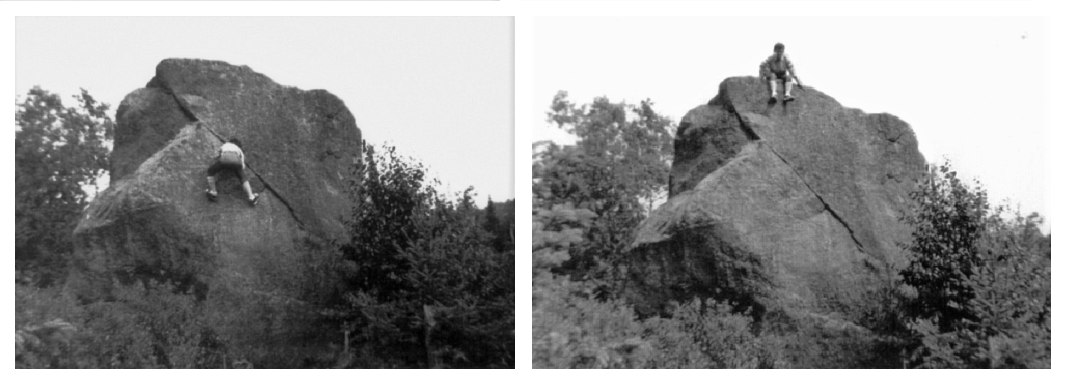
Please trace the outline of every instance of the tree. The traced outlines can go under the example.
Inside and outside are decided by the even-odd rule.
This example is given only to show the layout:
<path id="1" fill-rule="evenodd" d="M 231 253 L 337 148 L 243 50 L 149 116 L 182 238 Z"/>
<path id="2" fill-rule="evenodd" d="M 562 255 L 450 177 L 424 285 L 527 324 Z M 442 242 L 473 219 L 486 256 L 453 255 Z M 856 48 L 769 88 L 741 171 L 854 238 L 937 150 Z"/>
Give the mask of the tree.
<path id="1" fill-rule="evenodd" d="M 373 350 L 376 357 L 386 360 L 385 365 L 437 367 L 514 367 L 514 250 L 502 252 L 494 250 L 492 235 L 484 229 L 483 216 L 474 204 L 472 189 L 468 189 L 455 201 L 446 200 L 424 179 L 425 171 L 420 163 L 398 157 L 393 147 L 386 147 L 384 154 L 378 154 L 373 147 L 364 144 L 364 160 L 356 169 L 351 191 L 354 199 L 353 217 L 345 222 L 352 238 L 341 249 L 344 255 L 346 288 L 342 290 L 343 300 L 330 308 L 328 312 L 354 333 L 354 341 Z"/>
<path id="2" fill-rule="evenodd" d="M 651 101 L 646 100 L 637 105 L 613 103 L 605 97 L 595 98 L 592 104 L 577 106 L 568 100 L 566 92 L 560 91 L 552 101 L 551 110 L 547 113 L 548 121 L 579 138 L 575 146 L 560 146 L 553 143 L 535 143 L 535 151 L 533 193 L 546 209 L 557 204 L 570 203 L 576 207 L 591 210 L 598 216 L 586 233 L 587 243 L 576 246 L 571 252 L 573 259 L 567 261 L 559 270 L 575 277 L 609 281 L 617 269 L 624 250 L 630 244 L 632 231 L 652 208 L 654 202 L 666 192 L 672 151 L 672 124 L 669 119 L 655 112 Z M 613 291 L 606 281 L 601 288 L 601 298 Z"/>
<path id="3" fill-rule="evenodd" d="M 74 97 L 78 103 L 76 107 L 65 107 L 59 96 L 34 86 L 22 102 L 16 104 L 15 165 L 16 269 L 21 275 L 42 286 L 48 285 L 65 275 L 65 256 L 73 250 L 71 235 L 80 215 L 91 198 L 86 189 L 94 187 L 105 174 L 109 165 L 110 142 L 113 136 L 114 124 L 106 113 L 110 105 L 96 101 L 85 89 Z"/>
<path id="4" fill-rule="evenodd" d="M 502 202 L 498 202 L 494 203 L 490 197 L 484 210 L 485 216 L 484 226 L 485 230 L 491 234 L 493 239 L 493 247 L 499 252 L 510 251 L 514 251 L 514 210 L 515 208 L 513 199 Z"/>
<path id="5" fill-rule="evenodd" d="M 352 218 L 344 221 L 353 239 L 341 247 L 343 255 L 356 266 L 347 280 L 352 289 L 373 291 L 380 301 L 386 301 L 400 290 L 402 284 L 394 273 L 407 271 L 406 263 L 395 257 L 410 244 L 409 236 L 415 236 L 413 217 L 438 195 L 433 187 L 425 182 L 425 167 L 412 159 L 404 160 L 397 155 L 395 148 L 386 146 L 383 154 L 378 154 L 374 147 L 363 142 L 363 162 L 356 165 L 350 185 L 350 191 L 354 204 Z"/>
<path id="6" fill-rule="evenodd" d="M 637 106 L 624 103 L 613 103 L 606 97 L 595 98 L 592 104 L 577 107 L 567 99 L 567 92 L 561 91 L 554 97 L 547 120 L 579 138 L 575 148 L 564 149 L 551 143 L 540 156 L 540 167 L 536 163 L 534 177 L 544 179 L 541 189 L 550 189 L 551 195 L 547 199 L 553 203 L 572 202 L 581 207 L 594 208 L 600 212 L 617 208 L 625 204 L 623 198 L 635 198 L 646 204 L 664 192 L 668 178 L 673 147 L 671 133 L 673 122 L 655 111 L 651 100 L 644 100 Z M 634 117 L 628 120 L 628 114 Z"/>
<path id="7" fill-rule="evenodd" d="M 468 189 L 457 204 L 438 199 L 431 210 L 418 214 L 414 222 L 417 239 L 398 256 L 412 268 L 403 275 L 403 280 L 413 289 L 403 297 L 415 311 L 422 311 L 423 340 L 430 367 L 438 367 L 447 364 L 453 367 L 478 366 L 514 367 L 514 252 L 498 253 L 492 246 L 492 236 L 480 227 L 478 214 Z"/>
<path id="8" fill-rule="evenodd" d="M 973 291 L 963 285 L 963 279 L 974 274 L 975 267 L 979 264 L 978 241 L 982 236 L 990 210 L 984 190 L 979 187 L 973 190 L 961 181 L 949 163 L 930 169 L 923 183 L 910 195 L 917 208 L 902 220 L 914 228 L 912 241 L 906 247 L 914 258 L 902 272 L 904 282 L 918 290 L 918 296 L 911 306 L 913 316 L 923 318 L 937 318 L 944 330 L 963 318 L 974 318 L 963 308 L 974 296 Z"/>
<path id="9" fill-rule="evenodd" d="M 931 168 L 924 182 L 912 195 L 916 209 L 903 221 L 914 227 L 912 242 L 906 246 L 913 259 L 902 273 L 904 283 L 918 290 L 905 313 L 911 320 L 909 327 L 918 342 L 912 365 L 927 367 L 975 368 L 1026 367 L 1047 368 L 1051 366 L 1051 256 L 1046 237 L 1039 232 L 1040 215 L 1006 217 L 1006 208 L 1002 206 L 991 208 L 980 184 L 973 188 L 961 182 L 949 164 Z"/>

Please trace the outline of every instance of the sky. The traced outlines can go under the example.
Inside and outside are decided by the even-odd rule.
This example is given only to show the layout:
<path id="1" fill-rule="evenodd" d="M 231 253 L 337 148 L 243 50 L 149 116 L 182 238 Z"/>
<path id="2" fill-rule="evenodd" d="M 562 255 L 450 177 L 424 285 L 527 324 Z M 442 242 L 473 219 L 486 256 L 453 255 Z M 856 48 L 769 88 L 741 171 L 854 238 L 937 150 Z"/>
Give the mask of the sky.
<path id="1" fill-rule="evenodd" d="M 772 54 L 774 43 L 783 42 L 801 80 L 846 106 L 872 113 L 892 113 L 911 125 L 927 163 L 947 160 L 969 181 L 977 178 L 989 193 L 991 204 L 1007 203 L 1025 215 L 1036 211 L 1045 217 L 1044 232 L 1050 232 L 1052 215 L 1050 29 L 1045 20 L 1033 18 L 879 18 L 875 17 L 817 18 L 748 18 L 537 18 L 533 27 L 534 141 L 546 139 L 571 144 L 575 139 L 543 120 L 556 91 L 566 90 L 572 103 L 589 103 L 597 96 L 634 103 L 651 98 L 657 111 L 679 121 L 687 112 L 715 96 L 720 82 L 730 76 L 757 76 L 759 63 Z"/>
<path id="2" fill-rule="evenodd" d="M 126 94 L 145 85 L 154 75 L 156 65 L 165 58 L 193 58 L 219 60 L 235 65 L 246 65 L 280 84 L 305 90 L 324 89 L 343 99 L 368 143 L 394 145 L 400 154 L 420 160 L 447 193 L 457 192 L 473 185 L 480 207 L 491 197 L 495 202 L 514 198 L 513 19 L 509 17 L 203 17 L 17 17 L 16 22 L 16 87 L 22 98 L 35 85 L 62 96 L 66 105 L 74 103 L 72 96 L 82 87 L 98 100 L 111 105 L 111 118 Z"/>

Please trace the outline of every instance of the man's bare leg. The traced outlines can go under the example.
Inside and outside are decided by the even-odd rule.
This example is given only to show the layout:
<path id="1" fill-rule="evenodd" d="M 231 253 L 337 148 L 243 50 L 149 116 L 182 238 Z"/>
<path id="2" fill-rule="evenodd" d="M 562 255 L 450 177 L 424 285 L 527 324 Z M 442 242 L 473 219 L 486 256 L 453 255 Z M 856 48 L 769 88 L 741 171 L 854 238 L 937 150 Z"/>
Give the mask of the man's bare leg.
<path id="1" fill-rule="evenodd" d="M 768 83 L 770 91 L 770 97 L 769 102 L 773 103 L 777 101 L 777 90 L 776 92 L 777 80 L 772 78 L 768 80 Z"/>

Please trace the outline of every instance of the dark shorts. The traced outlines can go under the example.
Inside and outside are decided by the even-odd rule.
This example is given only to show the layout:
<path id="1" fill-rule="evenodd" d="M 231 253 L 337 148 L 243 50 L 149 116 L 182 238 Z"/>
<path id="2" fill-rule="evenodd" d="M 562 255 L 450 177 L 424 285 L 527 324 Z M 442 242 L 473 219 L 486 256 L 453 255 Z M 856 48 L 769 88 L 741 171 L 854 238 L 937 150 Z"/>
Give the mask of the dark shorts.
<path id="1" fill-rule="evenodd" d="M 768 80 L 777 80 L 790 81 L 791 77 L 787 71 L 775 72 L 771 71 L 769 75 L 765 78 Z"/>
<path id="2" fill-rule="evenodd" d="M 227 170 L 231 171 L 239 177 L 242 183 L 247 182 L 248 180 L 241 163 L 225 163 L 217 159 L 209 168 L 207 172 L 207 176 L 216 176 L 219 172 Z"/>

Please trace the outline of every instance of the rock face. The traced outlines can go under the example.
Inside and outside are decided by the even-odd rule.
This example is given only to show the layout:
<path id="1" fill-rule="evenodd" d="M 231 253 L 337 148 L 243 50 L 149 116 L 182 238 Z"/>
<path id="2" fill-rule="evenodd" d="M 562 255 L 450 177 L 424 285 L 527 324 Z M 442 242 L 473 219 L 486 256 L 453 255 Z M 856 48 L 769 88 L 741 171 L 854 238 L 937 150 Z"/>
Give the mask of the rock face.
<path id="1" fill-rule="evenodd" d="M 796 101 L 769 105 L 767 85 L 751 76 L 723 80 L 717 96 L 707 104 L 690 110 L 679 125 L 675 141 L 675 158 L 670 177 L 669 199 L 639 226 L 633 248 L 631 277 L 639 305 L 654 310 L 670 299 L 720 295 L 753 307 L 758 313 L 819 321 L 823 326 L 855 327 L 878 287 L 885 282 L 887 268 L 902 264 L 903 252 L 897 244 L 908 239 L 909 231 L 898 221 L 925 163 L 909 125 L 890 114 L 868 114 L 856 109 L 845 108 L 828 96 L 812 89 L 795 90 Z"/>
<path id="2" fill-rule="evenodd" d="M 339 98 L 323 90 L 306 91 L 280 85 L 246 67 L 216 61 L 167 59 L 157 65 L 155 77 L 144 88 L 131 92 L 118 108 L 110 187 L 92 202 L 75 231 L 76 248 L 74 272 L 69 284 L 81 297 L 91 300 L 108 298 L 114 284 L 149 279 L 174 282 L 195 291 L 202 300 L 207 316 L 232 329 L 218 333 L 224 342 L 237 346 L 273 345 L 303 333 L 289 331 L 301 325 L 290 320 L 306 318 L 307 283 L 317 260 L 335 250 L 328 244 L 346 235 L 341 220 L 353 206 L 345 191 L 349 168 L 361 158 L 361 135 L 354 118 Z M 227 173 L 219 176 L 217 203 L 205 198 L 206 172 L 222 142 L 232 137 L 240 138 L 246 155 L 247 173 L 254 191 L 261 192 L 261 200 L 255 208 L 247 204 L 237 177 Z"/>

